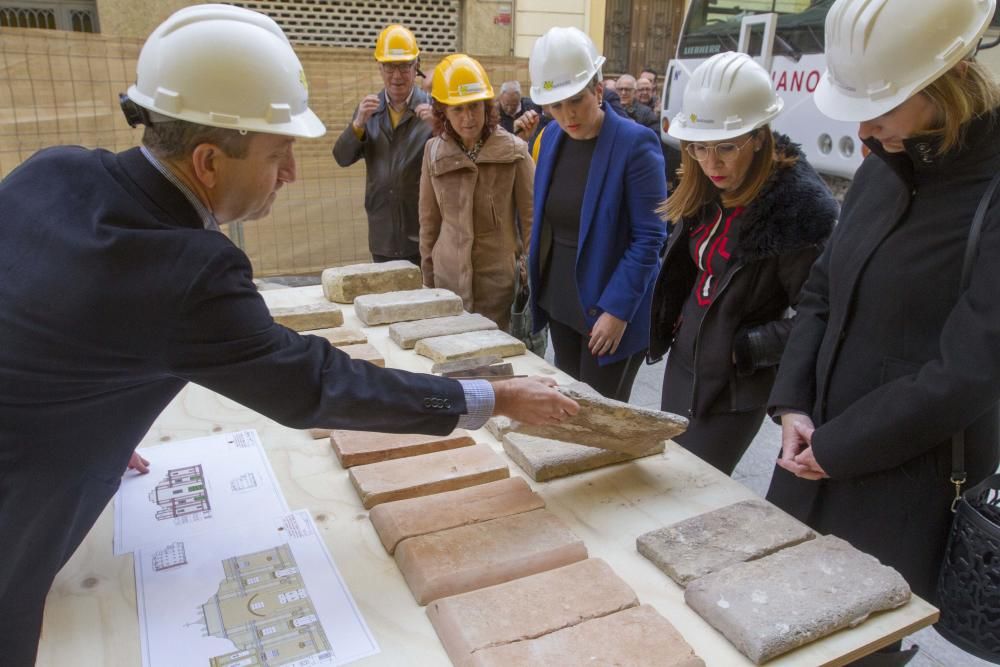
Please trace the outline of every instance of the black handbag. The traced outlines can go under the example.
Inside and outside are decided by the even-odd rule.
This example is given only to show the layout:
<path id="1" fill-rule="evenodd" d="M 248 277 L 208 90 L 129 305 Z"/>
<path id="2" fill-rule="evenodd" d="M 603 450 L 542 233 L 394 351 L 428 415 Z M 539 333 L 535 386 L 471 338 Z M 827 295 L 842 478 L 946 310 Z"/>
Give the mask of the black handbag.
<path id="1" fill-rule="evenodd" d="M 938 581 L 940 619 L 935 627 L 943 637 L 965 651 L 987 661 L 1000 664 L 1000 474 L 992 475 L 974 487 L 962 492 L 966 479 L 964 460 L 965 432 L 960 432 L 952 438 L 952 481 L 956 494 L 952 506 L 954 516 Z M 986 212 L 1000 183 L 1000 172 L 992 180 L 980 202 L 971 226 L 963 261 L 961 287 L 963 291 L 968 287 L 972 263 L 976 254 Z"/>

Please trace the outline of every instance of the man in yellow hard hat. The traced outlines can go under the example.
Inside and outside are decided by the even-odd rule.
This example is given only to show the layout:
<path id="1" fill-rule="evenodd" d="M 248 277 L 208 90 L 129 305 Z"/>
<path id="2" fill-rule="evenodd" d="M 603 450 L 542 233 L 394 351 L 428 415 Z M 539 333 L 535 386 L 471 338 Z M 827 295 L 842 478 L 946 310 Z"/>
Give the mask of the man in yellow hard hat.
<path id="1" fill-rule="evenodd" d="M 384 28 L 377 39 L 375 56 L 384 84 L 383 91 L 367 95 L 361 100 L 351 121 L 337 140 L 332 151 L 339 166 L 348 167 L 363 158 L 367 167 L 365 204 L 369 226 L 369 249 L 375 262 L 404 259 L 420 265 L 418 206 L 421 163 L 424 145 L 431 135 L 432 112 L 429 97 L 415 82 L 419 69 L 419 50 L 415 37 L 406 27 L 395 24 Z"/>

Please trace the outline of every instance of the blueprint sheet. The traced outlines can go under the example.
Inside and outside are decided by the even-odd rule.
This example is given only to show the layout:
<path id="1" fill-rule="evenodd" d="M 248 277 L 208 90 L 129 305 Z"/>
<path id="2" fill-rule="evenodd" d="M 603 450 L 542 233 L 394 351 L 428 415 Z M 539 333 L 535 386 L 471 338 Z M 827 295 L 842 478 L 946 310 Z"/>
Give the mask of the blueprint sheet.
<path id="1" fill-rule="evenodd" d="M 139 450 L 140 454 L 150 461 L 150 472 L 144 476 L 131 471 L 124 475 L 115 500 L 115 523 L 114 554 L 118 555 L 134 551 L 139 545 L 154 542 L 168 543 L 202 533 L 223 529 L 253 517 L 268 517 L 288 513 L 288 508 L 257 434 L 253 429 L 166 444 Z"/>
<path id="2" fill-rule="evenodd" d="M 379 652 L 379 648 L 357 608 L 307 511 L 300 511 L 221 529 L 185 540 L 164 539 L 134 550 L 137 601 L 144 667 L 172 666 L 247 667 L 341 665 Z"/>

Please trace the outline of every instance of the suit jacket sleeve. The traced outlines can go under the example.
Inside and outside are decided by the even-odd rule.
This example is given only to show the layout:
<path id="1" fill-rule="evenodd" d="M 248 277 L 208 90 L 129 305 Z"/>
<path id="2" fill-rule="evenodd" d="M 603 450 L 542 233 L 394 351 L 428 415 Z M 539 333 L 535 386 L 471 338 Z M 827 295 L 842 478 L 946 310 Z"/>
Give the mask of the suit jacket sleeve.
<path id="1" fill-rule="evenodd" d="M 433 138 L 425 144 L 420 180 L 419 209 L 419 246 L 421 257 L 421 268 L 424 286 L 434 287 L 433 249 L 439 238 L 442 221 L 442 215 L 434 189 L 430 165 L 430 158 L 432 147 L 441 139 Z"/>
<path id="2" fill-rule="evenodd" d="M 597 303 L 601 309 L 627 322 L 632 320 L 659 268 L 659 253 L 667 236 L 666 225 L 654 211 L 666 197 L 665 167 L 657 138 L 645 128 L 635 133 L 635 143 L 624 153 L 626 162 L 624 181 L 623 213 L 627 218 L 627 228 L 621 231 L 629 233 L 629 244 Z"/>
<path id="3" fill-rule="evenodd" d="M 357 113 L 357 106 L 353 115 L 352 113 L 352 121 L 348 122 L 347 126 L 338 138 L 333 148 L 333 154 L 336 162 L 342 167 L 347 167 L 353 164 L 363 157 L 365 145 L 364 141 L 356 136 L 353 129 L 353 119 Z"/>
<path id="4" fill-rule="evenodd" d="M 396 370 L 381 369 L 369 363 L 355 360 L 317 336 L 302 336 L 274 322 L 253 283 L 248 258 L 234 246 L 216 253 L 189 285 L 170 336 L 164 362 L 174 375 L 207 387 L 291 428 L 317 427 L 442 434 L 450 432 L 466 409 L 462 385 L 454 380 Z"/>
<path id="5" fill-rule="evenodd" d="M 1000 399 L 1000 301 L 996 297 L 996 267 L 1000 259 L 1000 218 L 995 210 L 983 232 L 969 287 L 960 297 L 946 320 L 940 336 L 940 356 L 884 384 L 853 403 L 849 408 L 818 428 L 812 436 L 815 458 L 832 478 L 846 478 L 896 467 L 950 439 L 952 435 L 966 428 Z"/>

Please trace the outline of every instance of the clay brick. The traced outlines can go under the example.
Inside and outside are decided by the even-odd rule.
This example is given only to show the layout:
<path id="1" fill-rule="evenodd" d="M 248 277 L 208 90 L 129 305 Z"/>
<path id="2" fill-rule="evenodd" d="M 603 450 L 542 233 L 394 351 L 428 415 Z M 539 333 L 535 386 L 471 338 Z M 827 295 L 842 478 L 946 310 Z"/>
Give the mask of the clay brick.
<path id="1" fill-rule="evenodd" d="M 440 598 L 474 590 L 560 567 L 587 558 L 586 546 L 555 516 L 543 508 L 533 511 L 411 538 L 400 542 L 395 551 L 396 561 L 417 602 L 423 605 Z"/>
<path id="2" fill-rule="evenodd" d="M 363 360 L 380 367 L 385 367 L 385 360 L 375 347 L 367 343 L 362 344 L 344 345 L 339 348 L 353 359 Z"/>
<path id="3" fill-rule="evenodd" d="M 525 343 L 501 330 L 486 330 L 418 340 L 414 348 L 416 353 L 429 358 L 437 363 L 485 355 L 495 354 L 506 357 L 524 354 L 526 350 Z"/>
<path id="4" fill-rule="evenodd" d="M 435 288 L 364 295 L 357 297 L 354 303 L 355 313 L 361 322 L 367 326 L 456 315 L 463 312 L 462 299 L 449 290 Z"/>
<path id="5" fill-rule="evenodd" d="M 276 307 L 269 309 L 275 322 L 296 331 L 306 331 L 325 328 L 338 327 L 342 325 L 344 321 L 343 313 L 339 307 L 331 303 L 316 303 L 306 305 L 287 307 Z"/>
<path id="6" fill-rule="evenodd" d="M 343 266 L 325 269 L 321 276 L 324 295 L 328 300 L 341 303 L 352 303 L 356 297 L 367 294 L 376 294 L 396 291 L 421 289 L 422 279 L 419 267 L 406 260 L 396 260 L 383 263 L 368 263 Z"/>
<path id="7" fill-rule="evenodd" d="M 687 419 L 671 413 L 638 407 L 567 387 L 559 387 L 559 391 L 578 402 L 580 409 L 578 413 L 557 424 L 529 425 L 514 422 L 511 430 L 520 433 L 587 446 L 634 454 L 644 454 L 665 441 L 683 432 L 687 427 Z"/>
<path id="8" fill-rule="evenodd" d="M 637 550 L 682 587 L 697 578 L 740 562 L 750 561 L 814 538 L 816 534 L 806 526 L 764 500 L 750 500 L 733 504 L 642 535 L 637 538 Z"/>
<path id="9" fill-rule="evenodd" d="M 662 442 L 645 453 L 633 454 L 579 445 L 533 436 L 510 432 L 502 436 L 503 448 L 510 458 L 535 481 L 541 482 L 639 458 L 661 453 L 665 450 Z"/>
<path id="10" fill-rule="evenodd" d="M 359 330 L 352 327 L 344 326 L 320 329 L 304 332 L 311 335 L 315 335 L 324 338 L 334 346 L 340 346 L 362 344 L 369 342 L 367 336 Z"/>
<path id="11" fill-rule="evenodd" d="M 447 436 L 438 436 L 418 434 L 398 434 L 364 431 L 334 430 L 329 433 L 332 447 L 342 467 L 346 468 L 354 466 L 420 455 L 474 445 L 475 441 L 464 429 L 457 429 Z"/>
<path id="12" fill-rule="evenodd" d="M 401 322 L 390 325 L 389 330 L 389 337 L 403 349 L 412 349 L 419 340 L 474 331 L 497 329 L 496 323 L 480 314 L 469 313 L 465 312 L 456 316 L 440 317 L 409 322 Z"/>
<path id="13" fill-rule="evenodd" d="M 482 649 L 531 639 L 596 618 L 637 606 L 638 600 L 633 590 L 602 560 L 592 558 L 555 569 L 486 588 L 436 600 L 427 606 L 427 614 L 454 665 L 461 667 L 471 664 L 474 652 Z"/>
<path id="14" fill-rule="evenodd" d="M 538 665 L 549 667 L 578 667 L 582 665 L 626 665 L 630 667 L 704 667 L 704 661 L 698 657 L 677 630 L 650 605 L 639 606 L 592 620 L 536 638 L 481 650 L 474 653 L 471 664 L 480 667 L 504 667 Z"/>
<path id="15" fill-rule="evenodd" d="M 497 481 L 433 495 L 385 503 L 372 508 L 369 517 L 386 550 L 392 555 L 400 541 L 408 538 L 543 508 L 546 504 L 539 495 L 533 492 L 522 477 L 513 477 Z"/>
<path id="16" fill-rule="evenodd" d="M 423 496 L 476 485 L 509 477 L 509 470 L 506 464 L 488 445 L 476 445 L 411 457 L 356 466 L 349 470 L 349 475 L 367 510 L 383 502 Z"/>
<path id="17" fill-rule="evenodd" d="M 872 613 L 901 606 L 910 599 L 910 589 L 899 573 L 851 546 L 848 542 L 832 536 L 822 536 L 754 561 L 734 565 L 692 581 L 684 591 L 687 604 L 724 635 L 745 655 L 758 664 L 812 641 L 861 622 Z"/>
<path id="18" fill-rule="evenodd" d="M 332 429 L 316 428 L 309 428 L 308 431 L 310 437 L 315 440 L 318 439 L 328 438 L 333 431 Z"/>

